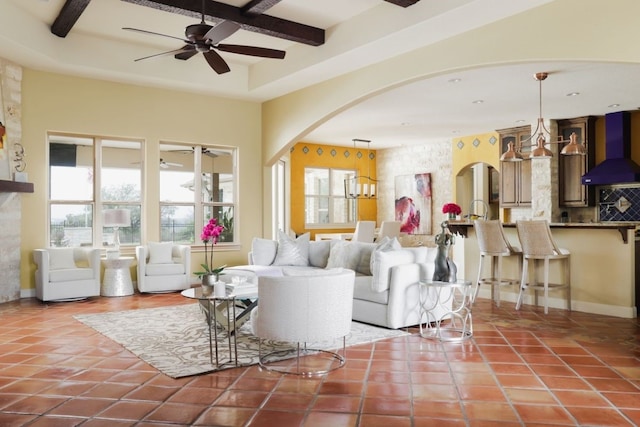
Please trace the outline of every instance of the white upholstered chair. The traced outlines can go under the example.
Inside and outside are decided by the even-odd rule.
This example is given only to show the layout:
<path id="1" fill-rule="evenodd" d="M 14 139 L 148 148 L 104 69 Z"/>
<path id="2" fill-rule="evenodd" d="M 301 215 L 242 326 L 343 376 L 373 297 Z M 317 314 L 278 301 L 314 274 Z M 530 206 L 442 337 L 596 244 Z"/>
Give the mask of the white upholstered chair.
<path id="1" fill-rule="evenodd" d="M 498 307 L 500 306 L 500 286 L 516 285 L 521 281 L 522 267 L 522 251 L 518 248 L 512 246 L 505 236 L 503 230 L 500 220 L 474 220 L 474 228 L 478 242 L 480 255 L 479 260 L 478 272 L 475 285 L 476 289 L 472 296 L 472 301 L 475 301 L 481 285 L 487 285 L 491 286 L 491 294 L 492 298 Z M 518 263 L 517 278 L 508 278 L 503 275 L 503 261 L 505 257 L 511 257 L 513 256 L 517 257 Z M 490 274 L 483 276 L 482 274 L 485 257 L 490 259 Z"/>
<path id="2" fill-rule="evenodd" d="M 383 221 L 380 228 L 379 233 L 377 237 L 377 241 L 381 241 L 385 237 L 393 238 L 396 237 L 396 238 L 400 236 L 401 228 L 401 221 Z"/>
<path id="3" fill-rule="evenodd" d="M 37 268 L 35 272 L 36 297 L 43 301 L 54 301 L 77 300 L 100 295 L 100 249 L 94 248 L 52 248 L 48 249 L 34 249 L 33 258 Z"/>
<path id="4" fill-rule="evenodd" d="M 566 289 L 568 311 L 571 310 L 570 275 L 570 251 L 558 247 L 552 236 L 549 223 L 545 220 L 516 221 L 518 236 L 521 244 L 524 261 L 520 289 L 515 309 L 519 309 L 522 303 L 524 292 L 529 288 L 534 289 L 535 294 L 535 305 L 538 305 L 538 291 L 542 290 L 544 294 L 544 314 L 548 313 L 548 298 L 549 289 Z M 556 261 L 562 264 L 563 276 L 561 281 L 550 283 L 550 261 Z M 541 283 L 537 276 L 539 263 L 543 264 L 543 279 Z M 529 281 L 529 262 L 533 260 L 533 280 Z"/>
<path id="5" fill-rule="evenodd" d="M 375 221 L 358 221 L 356 224 L 355 230 L 351 241 L 357 242 L 372 243 L 374 242 L 375 229 L 376 223 Z"/>
<path id="6" fill-rule="evenodd" d="M 184 290 L 191 286 L 191 274 L 190 270 L 191 266 L 191 257 L 190 246 L 177 244 L 170 242 L 156 243 L 150 242 L 145 246 L 136 246 L 137 272 L 137 285 L 139 292 L 143 293 L 162 292 L 170 292 Z"/>
<path id="7" fill-rule="evenodd" d="M 260 339 L 259 354 L 259 363 L 265 369 L 306 376 L 323 374 L 343 366 L 345 362 L 344 353 L 346 336 L 350 333 L 352 318 L 352 306 L 355 275 L 355 271 L 344 269 L 331 269 L 310 275 L 273 277 L 269 276 L 258 277 L 258 307 L 253 311 L 251 321 L 254 334 Z M 279 341 L 293 343 L 290 349 L 262 354 L 262 340 Z M 338 339 L 342 339 L 342 356 L 337 352 L 307 348 L 307 344 L 322 342 L 334 343 Z"/>

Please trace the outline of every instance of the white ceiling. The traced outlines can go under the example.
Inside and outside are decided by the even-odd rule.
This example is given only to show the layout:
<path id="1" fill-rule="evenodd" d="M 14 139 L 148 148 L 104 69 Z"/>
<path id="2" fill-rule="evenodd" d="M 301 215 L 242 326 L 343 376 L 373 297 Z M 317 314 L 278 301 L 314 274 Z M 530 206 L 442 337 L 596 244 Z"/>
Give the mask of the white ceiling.
<path id="1" fill-rule="evenodd" d="M 258 101 L 264 101 L 450 37 L 547 3 L 554 0 L 423 0 L 405 9 L 381 0 L 283 0 L 265 14 L 325 29 L 326 43 L 316 47 L 240 30 L 223 43 L 251 45 L 286 50 L 285 60 L 262 59 L 221 52 L 231 69 L 229 73 L 217 75 L 199 54 L 187 61 L 178 61 L 170 55 L 137 62 L 133 59 L 179 48 L 182 44 L 177 40 L 125 31 L 121 27 L 133 27 L 182 38 L 185 27 L 199 20 L 117 0 L 92 0 L 67 37 L 61 39 L 50 32 L 50 27 L 66 0 L 0 0 L 0 56 L 30 68 L 101 79 Z M 533 78 L 534 72 L 549 71 L 549 77 L 543 84 L 543 117 L 557 119 L 639 108 L 640 85 L 632 84 L 640 71 L 640 66 L 595 63 L 555 62 L 522 64 L 470 70 L 435 77 L 398 88 L 367 100 L 333 118 L 305 137 L 307 141 L 349 146 L 353 138 L 371 139 L 373 149 L 447 139 L 530 123 L 538 114 L 538 83 Z M 249 0 L 226 0 L 220 1 L 240 8 Z M 580 92 L 579 96 L 566 97 L 570 92 Z"/>

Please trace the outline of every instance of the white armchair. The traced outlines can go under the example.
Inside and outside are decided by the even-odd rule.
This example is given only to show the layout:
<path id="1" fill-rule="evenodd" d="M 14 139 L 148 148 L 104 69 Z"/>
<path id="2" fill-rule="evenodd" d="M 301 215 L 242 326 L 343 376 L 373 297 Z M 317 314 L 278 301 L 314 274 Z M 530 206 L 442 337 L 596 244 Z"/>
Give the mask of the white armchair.
<path id="1" fill-rule="evenodd" d="M 164 292 L 172 292 L 186 289 L 190 287 L 190 279 L 191 257 L 190 246 L 177 244 L 170 242 L 156 243 L 150 242 L 145 246 L 136 246 L 137 272 L 137 285 L 139 292 L 143 293 Z"/>
<path id="2" fill-rule="evenodd" d="M 34 249 L 33 258 L 37 268 L 35 272 L 36 297 L 43 301 L 66 301 L 82 299 L 100 295 L 100 249 L 95 248 L 52 248 L 48 249 Z"/>
<path id="3" fill-rule="evenodd" d="M 271 340 L 295 343 L 294 349 L 273 352 L 263 355 L 259 346 L 259 362 L 262 367 L 280 372 L 307 376 L 322 374 L 343 366 L 345 362 L 344 356 L 345 338 L 350 333 L 352 318 L 352 301 L 354 288 L 355 272 L 347 269 L 336 269 L 310 275 L 274 277 L 270 276 L 259 277 L 258 288 L 259 304 L 252 314 L 251 320 L 253 331 L 260 341 Z M 307 343 L 335 340 L 342 338 L 343 355 L 331 351 L 310 349 L 306 347 Z M 303 344 L 302 354 L 315 354 L 301 359 L 301 344 Z M 294 359 L 285 359 L 289 355 L 294 355 Z"/>

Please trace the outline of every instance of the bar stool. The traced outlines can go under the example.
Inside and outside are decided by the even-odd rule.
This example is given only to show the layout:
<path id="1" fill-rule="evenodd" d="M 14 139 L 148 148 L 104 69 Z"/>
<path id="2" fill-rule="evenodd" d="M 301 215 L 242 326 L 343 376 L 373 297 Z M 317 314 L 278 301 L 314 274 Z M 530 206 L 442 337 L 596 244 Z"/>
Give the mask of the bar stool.
<path id="1" fill-rule="evenodd" d="M 559 289 L 566 288 L 568 310 L 571 310 L 570 277 L 570 252 L 557 246 L 552 236 L 549 224 L 546 220 L 529 220 L 516 222 L 518 236 L 523 249 L 524 264 L 522 272 L 522 278 L 516 307 L 517 311 L 522 303 L 524 291 L 529 288 L 534 289 L 535 305 L 538 306 L 538 291 L 543 289 L 545 298 L 544 307 L 544 313 L 548 314 L 548 297 L 549 289 Z M 549 283 L 549 271 L 550 261 L 561 261 L 564 272 L 564 279 L 562 283 Z M 540 284 L 537 278 L 537 267 L 541 261 L 543 265 L 544 282 Z M 529 262 L 533 260 L 533 282 L 527 283 Z"/>
<path id="2" fill-rule="evenodd" d="M 516 256 L 518 261 L 518 276 L 522 271 L 522 253 L 519 248 L 513 247 L 506 238 L 504 234 L 501 222 L 498 220 L 474 220 L 474 228 L 478 241 L 480 253 L 478 272 L 476 283 L 476 288 L 471 301 L 474 302 L 477 295 L 482 284 L 491 285 L 491 295 L 497 306 L 500 307 L 500 286 L 515 285 L 520 282 L 520 278 L 516 279 L 512 278 L 504 278 L 502 274 L 502 269 L 503 257 Z M 482 277 L 483 263 L 485 257 L 490 257 L 491 264 L 491 275 L 488 277 Z"/>

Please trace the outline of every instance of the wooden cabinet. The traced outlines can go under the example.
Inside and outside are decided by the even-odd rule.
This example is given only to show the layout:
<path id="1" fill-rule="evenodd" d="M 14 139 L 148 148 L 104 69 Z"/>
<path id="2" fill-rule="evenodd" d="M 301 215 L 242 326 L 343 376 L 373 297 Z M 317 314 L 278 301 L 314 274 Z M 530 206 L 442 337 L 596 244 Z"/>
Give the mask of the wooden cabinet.
<path id="1" fill-rule="evenodd" d="M 594 150 L 595 144 L 595 117 L 590 116 L 558 121 L 558 135 L 564 140 L 569 140 L 570 135 L 575 132 L 577 134 L 579 144 L 586 140 L 586 146 L 587 152 L 586 156 L 567 156 L 558 154 L 558 172 L 559 206 L 564 207 L 580 207 L 593 206 L 595 202 L 595 186 L 586 186 L 581 184 L 581 177 L 594 166 L 595 160 Z"/>
<path id="2" fill-rule="evenodd" d="M 501 153 L 506 152 L 508 143 L 513 142 L 515 147 L 521 151 L 524 157 L 523 161 L 517 162 L 501 162 L 500 185 L 500 207 L 527 207 L 531 206 L 531 161 L 528 157 L 530 151 L 530 147 L 523 147 L 523 141 L 527 140 L 530 136 L 531 131 L 530 126 L 523 126 L 514 128 L 498 130 L 500 137 Z"/>

